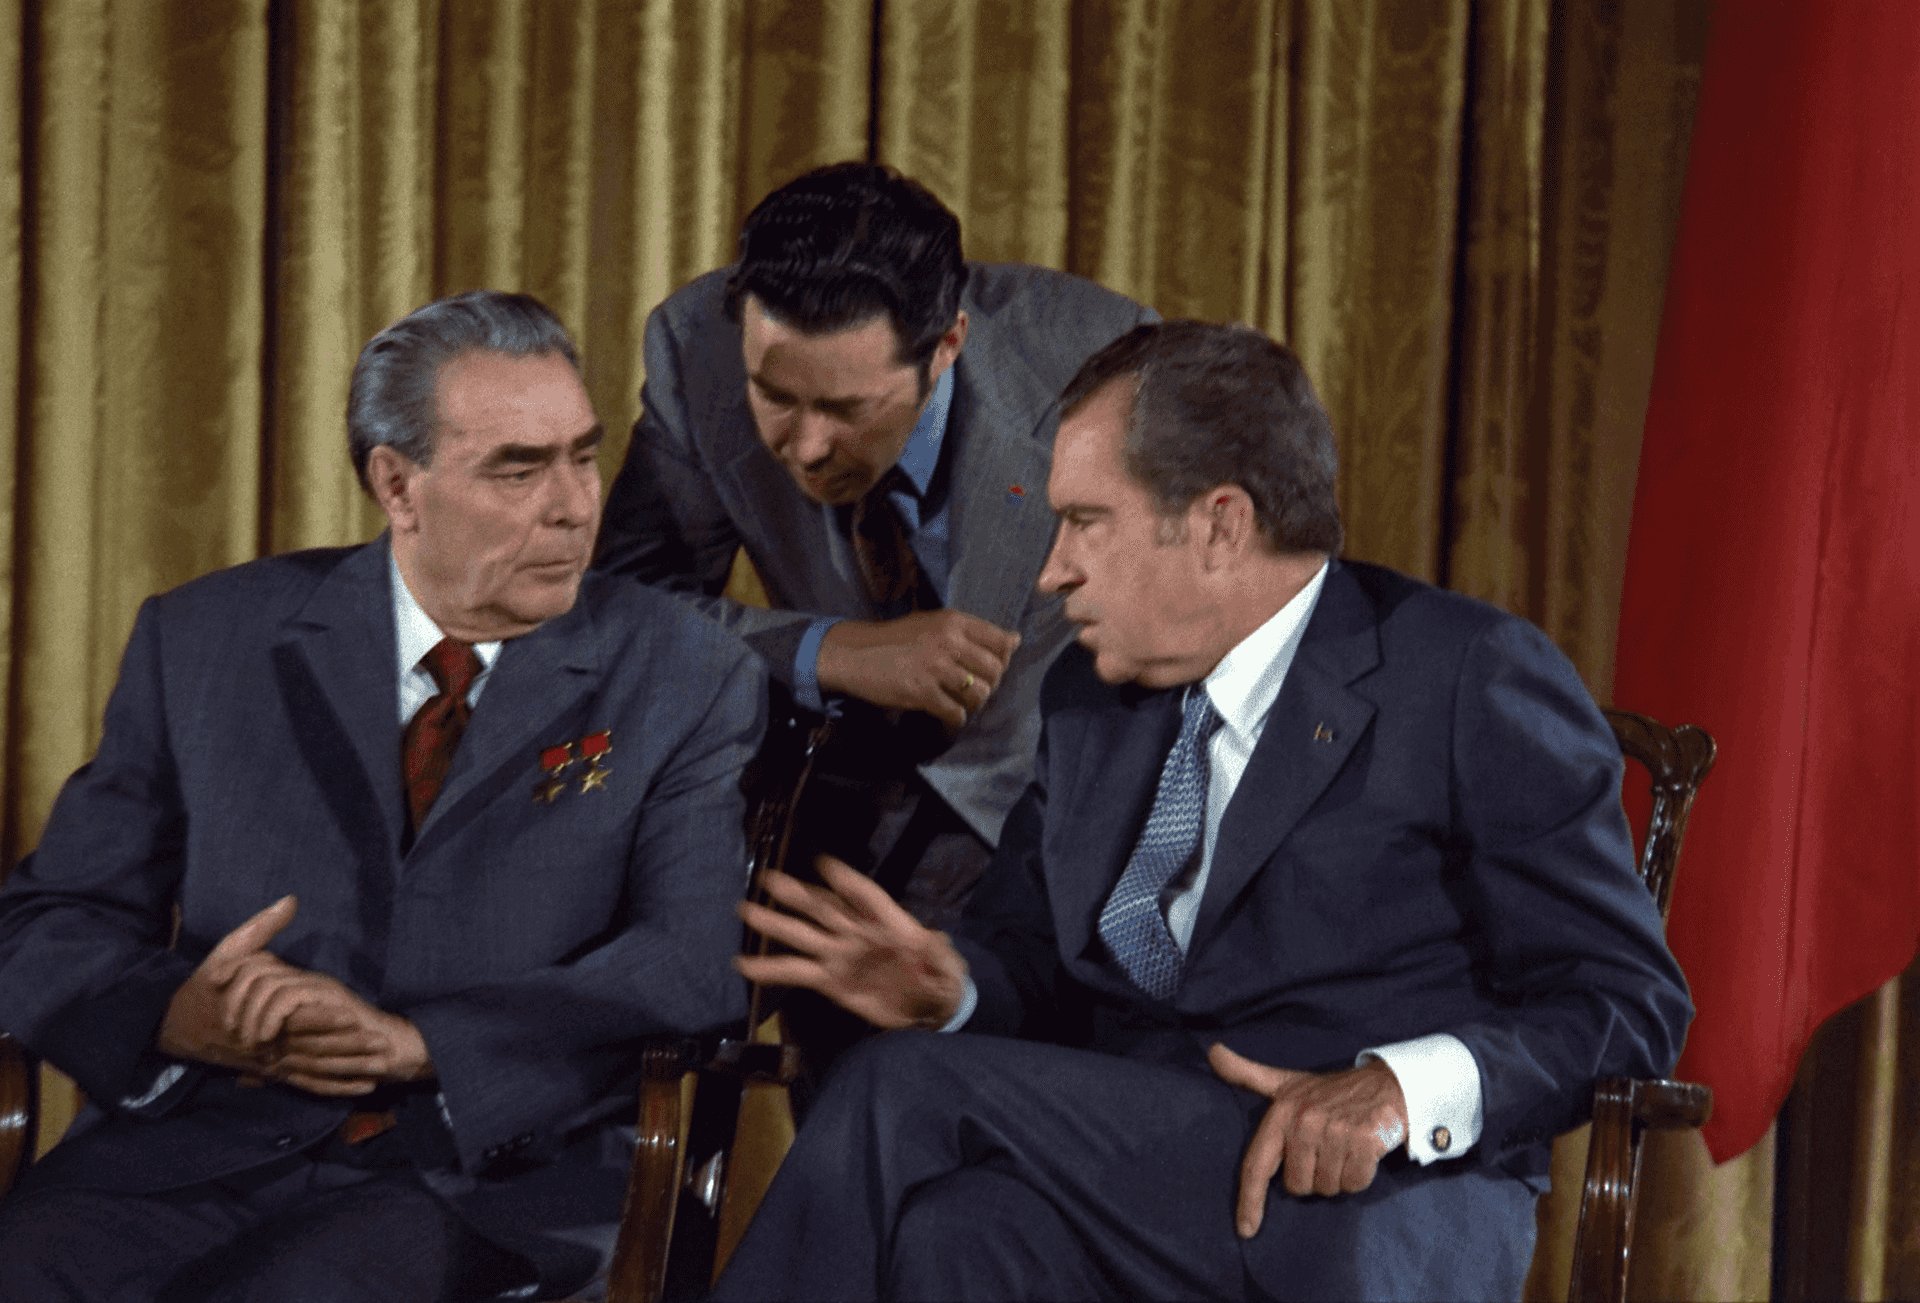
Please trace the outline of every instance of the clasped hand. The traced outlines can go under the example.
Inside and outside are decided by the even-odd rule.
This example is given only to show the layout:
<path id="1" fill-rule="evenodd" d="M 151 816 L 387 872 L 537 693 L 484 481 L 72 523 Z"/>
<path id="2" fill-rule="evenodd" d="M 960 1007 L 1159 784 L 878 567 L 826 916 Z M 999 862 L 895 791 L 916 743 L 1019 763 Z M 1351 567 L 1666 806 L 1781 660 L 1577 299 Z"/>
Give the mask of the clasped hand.
<path id="1" fill-rule="evenodd" d="M 781 872 L 769 871 L 761 880 L 771 898 L 794 912 L 788 914 L 750 901 L 739 905 L 740 916 L 753 929 L 791 949 L 791 954 L 736 957 L 735 966 L 751 982 L 811 988 L 879 1027 L 942 1026 L 959 1010 L 968 966 L 943 933 L 924 927 L 894 901 L 882 887 L 838 860 L 824 854 L 815 860 L 826 887 L 810 885 Z"/>
<path id="2" fill-rule="evenodd" d="M 1021 638 L 967 613 L 950 608 L 916 613 L 888 622 L 842 621 L 830 627 L 822 641 L 817 664 L 818 680 L 825 691 L 844 693 L 888 709 L 925 711 L 956 731 L 985 704 L 1001 678 Z"/>
<path id="3" fill-rule="evenodd" d="M 1404 1095 L 1393 1071 L 1380 1059 L 1347 1071 L 1323 1074 L 1294 1071 L 1256 1063 L 1217 1043 L 1209 1050 L 1209 1064 L 1222 1079 L 1267 1097 L 1271 1101 L 1243 1157 L 1235 1226 L 1244 1239 L 1256 1234 L 1263 1219 L 1268 1185 L 1280 1173 L 1286 1190 L 1295 1196 L 1355 1193 L 1372 1184 L 1380 1160 L 1405 1140 L 1407 1116 Z"/>
<path id="4" fill-rule="evenodd" d="M 367 1094 L 383 1081 L 416 1081 L 432 1075 L 432 1063 L 422 1036 L 412 1022 L 374 1007 L 332 977 L 286 964 L 263 947 L 294 918 L 298 902 L 288 895 L 255 915 L 221 939 L 172 998 L 160 1030 L 157 1046 L 166 1053 L 279 1080 L 321 1095 L 348 1096 Z"/>

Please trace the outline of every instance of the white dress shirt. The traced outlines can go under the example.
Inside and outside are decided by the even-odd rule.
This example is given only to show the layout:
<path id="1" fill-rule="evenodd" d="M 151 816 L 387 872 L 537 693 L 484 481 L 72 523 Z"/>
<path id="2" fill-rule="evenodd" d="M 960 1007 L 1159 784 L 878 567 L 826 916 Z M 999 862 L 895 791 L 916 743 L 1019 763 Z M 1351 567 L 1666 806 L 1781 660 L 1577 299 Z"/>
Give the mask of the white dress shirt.
<path id="1" fill-rule="evenodd" d="M 1162 896 L 1169 929 L 1183 953 L 1188 946 L 1209 875 L 1220 824 L 1244 774 L 1294 658 L 1328 572 L 1324 563 L 1302 590 L 1268 620 L 1229 651 L 1201 684 L 1224 722 L 1207 744 L 1210 776 L 1201 853 L 1190 878 L 1177 879 Z M 1361 1051 L 1355 1065 L 1379 1058 L 1393 1071 L 1402 1088 L 1408 1110 L 1407 1152 L 1422 1164 L 1463 1155 L 1476 1143 L 1484 1119 L 1478 1065 L 1460 1039 L 1443 1032 Z M 943 1030 L 958 1030 L 977 1008 L 977 992 L 969 977 L 959 1011 Z"/>

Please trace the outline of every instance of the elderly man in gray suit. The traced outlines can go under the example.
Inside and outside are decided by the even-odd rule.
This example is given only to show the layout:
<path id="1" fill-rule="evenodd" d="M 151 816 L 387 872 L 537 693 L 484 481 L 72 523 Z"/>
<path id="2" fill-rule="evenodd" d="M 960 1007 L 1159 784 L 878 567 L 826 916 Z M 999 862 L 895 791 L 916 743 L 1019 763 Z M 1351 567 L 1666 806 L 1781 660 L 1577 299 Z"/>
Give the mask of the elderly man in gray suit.
<path id="1" fill-rule="evenodd" d="M 1083 279 L 1030 266 L 965 263 L 957 218 L 923 187 L 884 166 L 849 162 L 812 171 L 768 195 L 745 220 L 736 264 L 701 277 L 668 298 L 648 320 L 643 414 L 609 502 L 597 566 L 688 593 L 747 639 L 801 704 L 843 714 L 837 751 L 825 759 L 801 838 L 870 872 L 924 922 L 943 928 L 955 920 L 1030 775 L 1038 738 L 1038 684 L 1069 635 L 1057 601 L 1032 589 L 1055 526 L 1044 501 L 1060 389 L 1089 354 L 1151 313 Z M 776 610 L 751 609 L 721 597 L 737 548 L 744 546 Z"/>
<path id="2" fill-rule="evenodd" d="M 585 572 L 599 516 L 596 422 L 567 332 L 546 308 L 524 296 L 480 291 L 431 304 L 375 336 L 356 365 L 347 415 L 352 461 L 391 525 L 373 544 L 277 556 L 206 576 L 143 605 L 94 758 L 64 786 L 39 846 L 0 892 L 0 1024 L 77 1080 L 94 1103 L 0 1209 L 0 1298 L 47 1300 L 359 1301 L 558 1297 L 582 1285 L 598 1264 L 593 1242 L 618 1218 L 640 1037 L 705 1029 L 739 1016 L 744 989 L 728 967 L 744 865 L 738 773 L 763 727 L 764 677 L 754 656 L 717 625 L 660 593 Z"/>

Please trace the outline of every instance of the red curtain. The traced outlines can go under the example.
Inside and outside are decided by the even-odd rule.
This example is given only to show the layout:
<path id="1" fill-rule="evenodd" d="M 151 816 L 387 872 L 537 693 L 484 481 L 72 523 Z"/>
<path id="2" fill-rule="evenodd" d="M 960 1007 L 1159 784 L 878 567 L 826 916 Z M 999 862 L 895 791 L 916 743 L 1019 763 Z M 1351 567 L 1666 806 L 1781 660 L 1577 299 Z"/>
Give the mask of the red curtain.
<path id="1" fill-rule="evenodd" d="M 1737 1156 L 1766 1132 L 1818 1022 L 1903 970 L 1920 940 L 1920 293 L 1920 3 L 1764 3 L 1721 4 L 1708 51 L 1642 456 L 1621 621 L 1615 701 L 1674 723 L 1700 723 L 1717 737 L 1721 758 L 1695 806 L 1668 929 L 1699 1006 L 1679 1074 L 1712 1086 L 1717 1102 L 1705 1139 L 1717 1161 Z"/>

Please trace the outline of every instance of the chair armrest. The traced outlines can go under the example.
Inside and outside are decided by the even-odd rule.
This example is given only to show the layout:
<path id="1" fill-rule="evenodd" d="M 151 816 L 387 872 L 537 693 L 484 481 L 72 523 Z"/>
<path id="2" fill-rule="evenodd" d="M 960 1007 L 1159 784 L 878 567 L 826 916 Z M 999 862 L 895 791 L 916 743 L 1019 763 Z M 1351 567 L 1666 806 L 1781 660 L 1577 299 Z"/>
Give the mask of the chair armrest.
<path id="1" fill-rule="evenodd" d="M 22 1169 L 31 1162 L 37 1139 L 38 1113 L 38 1065 L 32 1055 L 10 1035 L 0 1031 L 0 1196 L 10 1189 Z"/>
<path id="2" fill-rule="evenodd" d="M 673 1037 L 650 1040 L 643 1051 L 636 1145 L 608 1282 L 607 1303 L 656 1303 L 663 1293 L 668 1253 L 683 1172 L 681 1079 L 702 1061 L 698 1043 L 691 1038 Z"/>
<path id="3" fill-rule="evenodd" d="M 1712 1090 L 1704 1085 L 1667 1080 L 1639 1080 L 1634 1083 L 1633 1119 L 1643 1126 L 1658 1129 L 1691 1129 L 1703 1126 L 1712 1113 Z"/>
<path id="4" fill-rule="evenodd" d="M 1681 1129 L 1702 1126 L 1711 1112 L 1711 1089 L 1693 1083 L 1613 1077 L 1596 1081 L 1587 1166 L 1574 1244 L 1574 1265 L 1568 1303 L 1625 1303 L 1635 1194 L 1640 1157 L 1640 1137 L 1644 1128 Z"/>

